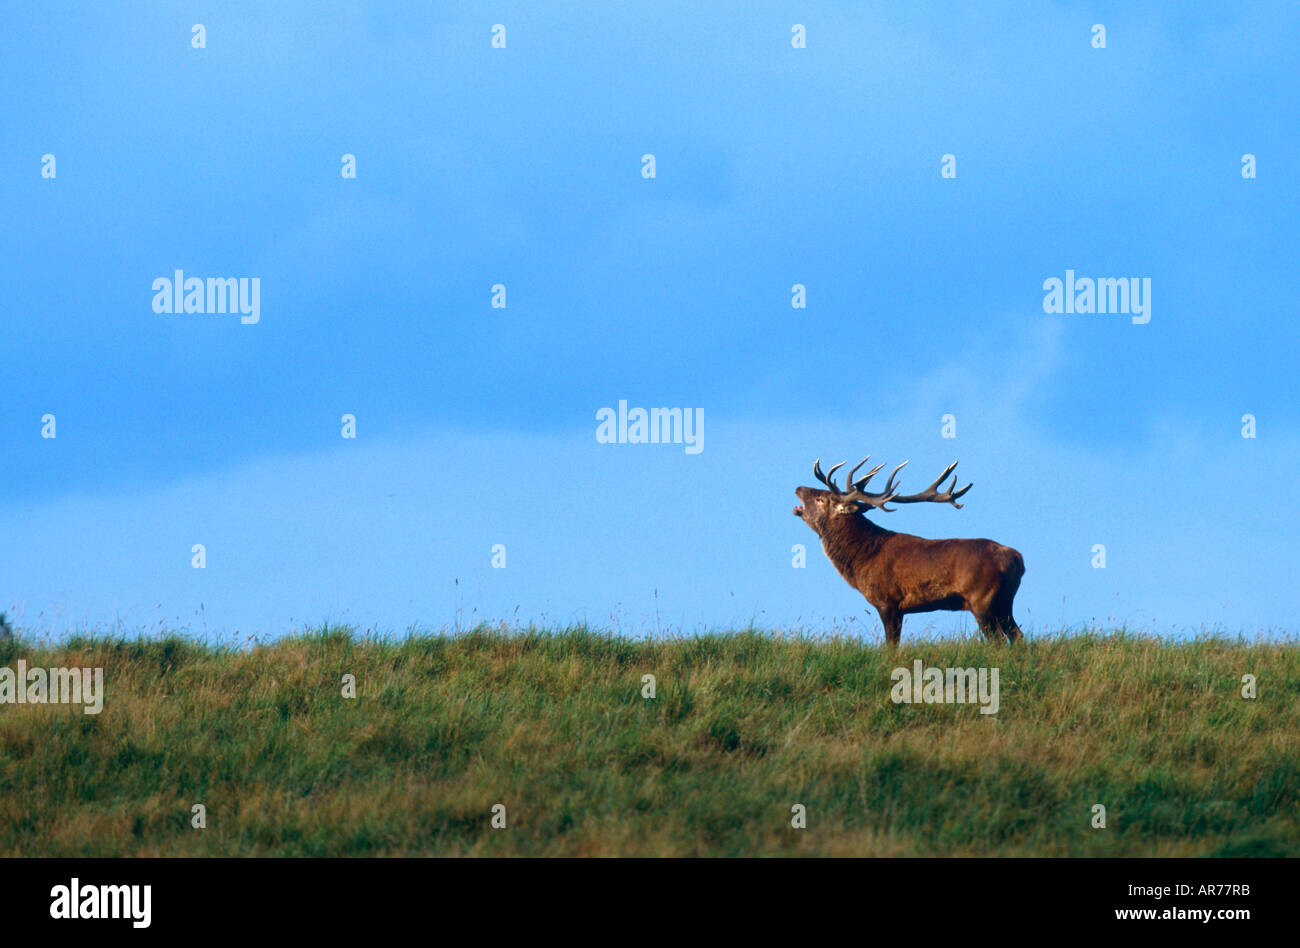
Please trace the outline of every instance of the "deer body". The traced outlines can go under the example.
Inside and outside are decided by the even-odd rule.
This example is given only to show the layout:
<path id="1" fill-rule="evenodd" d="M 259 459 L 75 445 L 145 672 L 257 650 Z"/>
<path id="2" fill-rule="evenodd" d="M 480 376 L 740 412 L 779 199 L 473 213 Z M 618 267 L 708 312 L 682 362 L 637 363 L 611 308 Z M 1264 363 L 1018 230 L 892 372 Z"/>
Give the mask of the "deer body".
<path id="1" fill-rule="evenodd" d="M 877 495 L 863 491 L 878 467 L 854 484 L 853 477 L 861 463 L 850 474 L 848 491 L 840 491 L 833 483 L 834 467 L 828 475 L 821 475 L 819 461 L 813 471 L 829 490 L 801 487 L 795 491 L 803 503 L 793 511 L 820 536 L 824 551 L 841 575 L 878 611 L 889 643 L 896 646 L 901 638 L 902 619 L 905 614 L 943 610 L 969 610 L 988 639 L 1015 641 L 1021 634 L 1012 614 L 1012 603 L 1025 569 L 1022 557 L 1016 550 L 987 539 L 928 539 L 884 529 L 865 517 L 867 509 L 891 510 L 885 504 L 929 501 L 953 504 L 971 485 L 953 493 L 956 477 L 947 492 L 938 492 L 938 484 L 955 468 L 955 462 L 925 492 L 904 497 L 893 490 L 895 470 L 885 490 Z"/>

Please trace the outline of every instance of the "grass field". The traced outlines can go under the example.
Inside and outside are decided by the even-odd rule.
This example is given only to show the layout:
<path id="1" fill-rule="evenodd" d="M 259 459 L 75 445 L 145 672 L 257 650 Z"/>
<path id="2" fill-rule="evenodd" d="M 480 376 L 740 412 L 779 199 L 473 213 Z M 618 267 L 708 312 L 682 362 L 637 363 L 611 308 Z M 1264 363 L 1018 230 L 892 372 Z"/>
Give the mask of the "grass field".
<path id="1" fill-rule="evenodd" d="M 904 643 L 894 654 L 877 644 L 753 632 L 641 642 L 585 630 L 468 633 L 384 641 L 330 629 L 252 649 L 201 645 L 182 638 L 77 638 L 55 648 L 0 641 L 0 666 L 102 666 L 107 698 L 98 716 L 69 705 L 0 704 L 0 854 L 11 856 L 224 855 L 1041 855 L 1064 856 L 1300 855 L 1300 643 L 1258 644 L 1211 638 L 1182 643 L 1095 632 L 1032 640 L 1010 649 L 972 640 Z M 1000 668 L 1000 711 L 986 716 L 974 705 L 894 704 L 889 673 L 918 658 L 928 665 Z M 191 806 L 207 808 L 207 828 L 191 828 Z M 1258 698 L 1241 697 L 1244 674 L 1257 677 Z M 793 804 L 806 806 L 806 829 L 791 827 Z M 506 805 L 506 829 L 492 828 L 492 806 Z M 1098 802 L 1108 808 L 1106 829 L 1090 825 Z M 356 675 L 357 697 L 341 696 L 344 674 Z M 642 698 L 642 675 L 655 675 L 657 696 Z"/>

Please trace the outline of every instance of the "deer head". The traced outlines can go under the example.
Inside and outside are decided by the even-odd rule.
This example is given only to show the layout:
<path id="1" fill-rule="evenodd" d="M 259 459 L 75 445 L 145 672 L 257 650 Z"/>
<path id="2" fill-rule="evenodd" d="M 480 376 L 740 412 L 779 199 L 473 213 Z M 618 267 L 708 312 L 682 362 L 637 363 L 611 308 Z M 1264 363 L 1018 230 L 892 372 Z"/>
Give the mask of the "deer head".
<path id="1" fill-rule="evenodd" d="M 892 471 L 883 490 L 877 493 L 866 491 L 867 482 L 884 468 L 882 463 L 855 480 L 857 472 L 870 459 L 870 454 L 849 471 L 845 489 L 841 490 L 834 481 L 835 472 L 847 462 L 834 465 L 827 474 L 822 472 L 819 458 L 814 464 L 814 477 L 827 486 L 825 490 L 803 486 L 794 491 L 801 502 L 792 511 L 820 535 L 835 517 L 855 516 L 873 511 L 894 512 L 887 504 L 903 504 L 923 502 L 950 503 L 957 508 L 963 507 L 955 501 L 965 494 L 973 485 L 969 484 L 959 490 L 954 490 L 957 478 L 953 472 L 958 462 L 953 462 L 922 492 L 910 495 L 897 494 L 896 478 L 899 472 L 909 462 L 905 461 Z M 939 490 L 939 486 L 951 473 L 954 477 L 946 490 Z"/>

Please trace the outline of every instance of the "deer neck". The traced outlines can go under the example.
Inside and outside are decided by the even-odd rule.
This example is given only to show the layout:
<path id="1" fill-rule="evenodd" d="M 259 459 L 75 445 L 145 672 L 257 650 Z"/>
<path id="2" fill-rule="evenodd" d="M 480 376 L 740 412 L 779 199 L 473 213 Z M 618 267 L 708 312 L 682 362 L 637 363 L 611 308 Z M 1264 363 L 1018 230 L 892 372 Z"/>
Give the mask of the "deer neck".
<path id="1" fill-rule="evenodd" d="M 863 515 L 833 517 L 822 537 L 824 551 L 840 573 L 847 578 L 853 574 L 856 565 L 873 559 L 880 553 L 883 541 L 894 533 L 878 526 Z"/>

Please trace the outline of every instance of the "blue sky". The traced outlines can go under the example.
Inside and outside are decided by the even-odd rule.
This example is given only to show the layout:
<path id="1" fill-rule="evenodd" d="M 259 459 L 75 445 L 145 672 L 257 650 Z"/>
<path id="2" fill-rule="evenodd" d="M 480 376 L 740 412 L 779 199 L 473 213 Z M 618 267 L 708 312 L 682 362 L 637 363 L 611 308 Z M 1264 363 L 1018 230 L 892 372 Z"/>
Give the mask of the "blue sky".
<path id="1" fill-rule="evenodd" d="M 268 638 L 327 620 L 392 631 L 479 621 L 588 622 L 633 633 L 756 624 L 879 635 L 875 613 L 839 578 L 790 508 L 815 459 L 912 461 L 904 488 L 919 489 L 952 459 L 974 487 L 963 510 L 904 508 L 878 521 L 922 536 L 988 536 L 1020 549 L 1028 565 L 1016 611 L 1027 633 L 1094 622 L 1166 630 L 1295 631 L 1297 433 L 1295 260 L 1299 9 L 1293 4 L 997 4 L 661 3 L 335 4 L 8 5 L 0 14 L 0 273 L 5 289 L 0 396 L 0 609 L 37 635 L 96 625 Z M 596 412 L 620 402 L 703 409 L 704 451 L 690 456 L 681 445 L 597 444 Z M 179 269 L 195 277 L 259 277 L 262 318 L 154 313 L 152 282 Z M 1044 279 L 1078 275 L 1151 279 L 1152 319 L 1043 313 Z M 907 618 L 905 636 L 971 629 L 969 615 L 940 613 Z M 340 437 L 342 414 L 357 416 L 357 439 Z M 807 309 L 791 308 L 793 284 L 807 286 Z M 207 568 L 191 568 L 192 544 L 206 545 Z M 793 24 L 806 25 L 807 49 L 791 48 Z M 807 568 L 791 567 L 793 545 L 808 546 Z M 356 179 L 340 176 L 342 155 L 356 155 Z M 942 155 L 956 155 L 956 178 L 940 177 Z M 1106 25 L 1106 49 L 1092 48 L 1092 24 Z M 506 569 L 492 569 L 492 545 L 505 544 Z M 57 438 L 41 438 L 44 414 L 56 415 Z M 191 47 L 192 24 L 206 27 L 206 49 Z M 1106 545 L 1106 569 L 1092 568 L 1093 544 Z M 506 25 L 506 49 L 491 48 L 495 23 Z M 1257 437 L 1242 438 L 1242 415 L 1256 416 Z M 1256 155 L 1257 178 L 1240 174 L 1245 153 Z M 491 308 L 496 283 L 506 285 L 507 308 Z M 41 177 L 43 155 L 55 155 L 57 177 Z"/>

